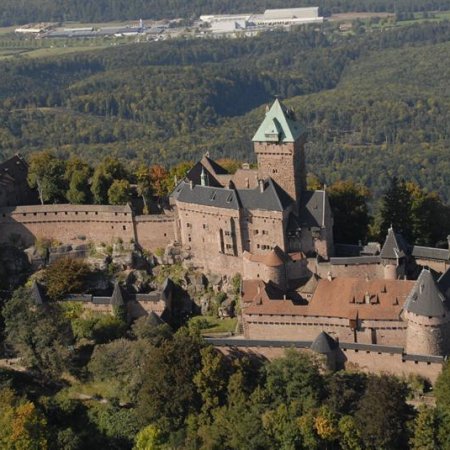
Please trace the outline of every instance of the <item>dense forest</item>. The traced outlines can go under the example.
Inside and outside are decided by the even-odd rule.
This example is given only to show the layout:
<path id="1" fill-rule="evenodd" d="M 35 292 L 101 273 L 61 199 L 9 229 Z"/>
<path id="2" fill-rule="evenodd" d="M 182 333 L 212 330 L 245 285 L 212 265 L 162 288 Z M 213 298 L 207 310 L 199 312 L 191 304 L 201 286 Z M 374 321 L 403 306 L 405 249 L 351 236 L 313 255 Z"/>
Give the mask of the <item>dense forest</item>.
<path id="1" fill-rule="evenodd" d="M 98 22 L 122 19 L 143 19 L 184 18 L 197 17 L 201 14 L 236 13 L 241 12 L 262 12 L 267 8 L 280 8 L 310 6 L 320 6 L 321 13 L 325 15 L 338 12 L 357 11 L 402 12 L 442 10 L 450 10 L 450 4 L 449 0 L 325 0 L 244 0 L 237 2 L 230 0 L 198 0 L 194 1 L 178 0 L 99 0 L 94 2 L 90 0 L 25 0 L 18 2 L 14 0 L 2 0 L 0 7 L 0 25 L 5 26 L 18 23 L 44 21 L 62 21 L 75 20 L 87 22 L 98 21 Z"/>
<path id="2" fill-rule="evenodd" d="M 450 108 L 448 82 L 449 74 L 450 22 L 416 24 L 377 32 L 368 32 L 362 24 L 355 25 L 355 34 L 342 34 L 330 24 L 322 28 L 263 34 L 257 37 L 231 40 L 179 40 L 121 46 L 108 49 L 40 59 L 17 58 L 0 61 L 0 157 L 5 158 L 19 151 L 26 154 L 36 150 L 51 149 L 66 158 L 75 152 L 94 163 L 104 156 L 112 155 L 131 160 L 172 166 L 183 160 L 193 160 L 208 150 L 215 158 L 226 157 L 252 161 L 251 138 L 264 113 L 264 105 L 279 95 L 293 108 L 308 132 L 308 170 L 327 183 L 349 178 L 368 186 L 376 196 L 380 193 L 390 177 L 397 175 L 420 185 L 429 191 L 437 191 L 448 201 L 450 169 L 448 153 Z"/>

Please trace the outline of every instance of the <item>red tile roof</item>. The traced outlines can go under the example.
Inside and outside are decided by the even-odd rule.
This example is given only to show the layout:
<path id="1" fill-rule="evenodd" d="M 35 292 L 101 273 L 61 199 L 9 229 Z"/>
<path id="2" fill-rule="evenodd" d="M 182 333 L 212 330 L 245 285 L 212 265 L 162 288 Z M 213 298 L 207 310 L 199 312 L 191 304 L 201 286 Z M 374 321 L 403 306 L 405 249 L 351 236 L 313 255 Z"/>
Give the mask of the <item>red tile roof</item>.
<path id="1" fill-rule="evenodd" d="M 298 315 L 303 316 L 349 318 L 358 318 L 368 320 L 398 320 L 407 296 L 411 291 L 414 285 L 414 281 L 396 280 L 366 280 L 358 278 L 348 278 L 340 277 L 331 281 L 323 279 L 319 281 L 317 288 L 309 304 L 305 305 L 296 304 L 290 300 L 285 300 L 279 295 L 277 299 L 270 295 L 268 288 L 262 281 L 256 280 L 244 281 L 243 292 L 243 303 L 250 306 L 244 307 L 244 314 Z"/>

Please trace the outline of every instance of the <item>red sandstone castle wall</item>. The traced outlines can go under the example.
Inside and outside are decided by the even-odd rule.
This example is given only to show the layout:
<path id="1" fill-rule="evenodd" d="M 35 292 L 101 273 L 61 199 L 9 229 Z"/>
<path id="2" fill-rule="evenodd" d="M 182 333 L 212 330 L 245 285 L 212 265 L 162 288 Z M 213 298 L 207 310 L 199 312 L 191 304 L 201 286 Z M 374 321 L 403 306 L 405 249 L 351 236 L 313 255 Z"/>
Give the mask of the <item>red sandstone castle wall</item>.
<path id="1" fill-rule="evenodd" d="M 439 273 L 444 273 L 449 267 L 450 269 L 450 263 L 447 261 L 438 261 L 427 259 L 422 259 L 416 258 L 416 262 L 419 266 L 428 267 L 435 271 Z"/>
<path id="2" fill-rule="evenodd" d="M 327 278 L 329 272 L 334 277 L 343 277 L 364 278 L 368 277 L 370 279 L 384 279 L 384 268 L 382 264 L 372 264 L 332 265 L 328 263 L 323 263 L 317 264 L 316 259 L 308 259 L 308 267 L 310 271 L 317 274 L 322 278 Z"/>
<path id="3" fill-rule="evenodd" d="M 175 240 L 174 220 L 171 216 L 159 215 L 143 215 L 134 217 L 137 241 L 142 248 L 149 250 L 154 250 L 158 248 L 165 248 L 167 245 Z"/>
<path id="4" fill-rule="evenodd" d="M 266 340 L 274 339 L 279 340 L 314 340 L 320 332 L 325 331 L 333 337 L 343 342 L 356 342 L 364 344 L 372 344 L 398 346 L 405 346 L 406 340 L 406 323 L 401 321 L 361 321 L 355 335 L 349 324 L 349 319 L 304 316 L 270 315 L 245 314 L 245 309 L 243 315 L 243 322 L 244 334 L 247 339 Z"/>
<path id="5" fill-rule="evenodd" d="M 0 208 L 0 242 L 10 242 L 11 238 L 19 236 L 26 245 L 32 245 L 37 238 L 46 238 L 55 240 L 65 243 L 79 243 L 84 241 L 103 242 L 108 243 L 120 238 L 125 242 L 136 241 L 144 248 L 150 250 L 165 246 L 174 240 L 173 217 L 160 215 L 134 217 L 129 206 L 77 205 L 37 205 L 6 208 Z"/>
<path id="6" fill-rule="evenodd" d="M 345 359 L 345 367 L 348 368 L 353 366 L 365 372 L 378 373 L 388 373 L 402 377 L 406 377 L 412 374 L 416 374 L 429 379 L 433 384 L 442 370 L 442 364 L 419 361 L 414 361 L 404 360 L 402 354 L 398 353 L 383 353 L 375 351 L 367 351 L 348 349 L 344 349 L 343 352 Z M 284 356 L 286 348 L 278 347 L 217 347 L 224 355 L 229 355 L 236 351 L 245 353 L 270 360 Z M 308 351 L 307 349 L 297 349 L 302 352 Z"/>

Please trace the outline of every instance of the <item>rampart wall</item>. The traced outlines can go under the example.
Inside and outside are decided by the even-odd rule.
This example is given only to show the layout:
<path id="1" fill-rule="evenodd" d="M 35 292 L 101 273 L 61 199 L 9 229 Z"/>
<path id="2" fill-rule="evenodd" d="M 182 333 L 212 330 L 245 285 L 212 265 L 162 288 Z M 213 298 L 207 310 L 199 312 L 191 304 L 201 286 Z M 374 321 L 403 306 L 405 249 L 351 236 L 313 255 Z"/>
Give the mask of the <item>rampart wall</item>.
<path id="1" fill-rule="evenodd" d="M 439 273 L 443 273 L 447 271 L 450 267 L 450 261 L 440 261 L 429 259 L 420 258 L 416 258 L 416 264 L 423 267 L 427 267 Z"/>
<path id="2" fill-rule="evenodd" d="M 318 263 L 313 259 L 308 259 L 308 267 L 311 272 L 315 273 L 322 278 L 326 278 L 330 272 L 332 277 L 349 277 L 358 278 L 381 279 L 385 278 L 384 268 L 381 263 L 363 264 L 342 264 Z"/>
<path id="3" fill-rule="evenodd" d="M 154 250 L 158 248 L 165 248 L 169 243 L 174 241 L 175 239 L 174 219 L 172 216 L 162 215 L 143 215 L 134 217 L 135 230 L 137 241 L 142 248 L 150 250 Z"/>
<path id="4" fill-rule="evenodd" d="M 401 347 L 386 347 L 374 345 L 347 344 L 341 341 L 337 355 L 338 367 L 357 369 L 369 373 L 387 373 L 401 377 L 406 377 L 412 374 L 419 375 L 428 379 L 434 383 L 441 371 L 444 359 L 439 357 L 425 357 L 421 355 L 406 355 Z M 237 340 L 233 343 L 231 339 L 226 343 L 222 340 L 211 339 L 210 343 L 215 346 L 226 355 L 232 356 L 244 353 L 259 358 L 271 360 L 284 356 L 286 348 L 294 348 L 302 353 L 308 351 L 311 342 L 300 343 L 294 343 L 283 345 L 278 342 L 266 342 L 256 341 L 254 345 L 249 340 L 241 342 Z"/>
<path id="5" fill-rule="evenodd" d="M 43 205 L 8 207 L 0 208 L 0 243 L 19 239 L 26 245 L 33 245 L 36 239 L 50 239 L 66 243 L 78 244 L 88 241 L 109 243 L 121 238 L 125 242 L 136 241 L 144 248 L 150 250 L 165 246 L 174 240 L 173 217 L 164 215 L 134 216 L 130 206 L 88 205 Z"/>
<path id="6" fill-rule="evenodd" d="M 279 340 L 296 340 L 300 339 L 313 340 L 323 329 L 334 338 L 346 342 L 355 342 L 367 344 L 400 345 L 406 345 L 406 331 L 407 323 L 400 320 L 396 321 L 379 320 L 373 321 L 361 320 L 356 331 L 350 328 L 348 319 L 340 318 L 306 316 L 268 315 L 246 314 L 244 309 L 243 314 L 243 323 L 245 338 L 265 340 L 275 338 Z"/>

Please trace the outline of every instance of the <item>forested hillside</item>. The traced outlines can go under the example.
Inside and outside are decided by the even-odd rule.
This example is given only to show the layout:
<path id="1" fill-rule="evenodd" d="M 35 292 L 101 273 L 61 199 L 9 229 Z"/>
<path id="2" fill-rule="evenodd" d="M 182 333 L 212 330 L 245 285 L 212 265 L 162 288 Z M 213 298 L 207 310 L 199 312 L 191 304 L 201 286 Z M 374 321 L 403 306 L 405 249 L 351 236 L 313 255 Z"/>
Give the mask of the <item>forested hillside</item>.
<path id="1" fill-rule="evenodd" d="M 94 163 L 107 154 L 138 161 L 168 165 L 197 158 L 208 149 L 214 156 L 252 160 L 251 137 L 264 113 L 264 105 L 278 95 L 295 108 L 298 117 L 308 130 L 308 169 L 327 183 L 348 177 L 363 183 L 378 193 L 385 187 L 387 178 L 396 174 L 431 190 L 438 190 L 447 200 L 450 196 L 450 164 L 448 156 L 450 105 L 449 79 L 450 22 L 419 24 L 385 31 L 344 35 L 329 25 L 320 30 L 268 33 L 252 39 L 171 41 L 122 46 L 109 49 L 34 60 L 19 58 L 1 61 L 0 67 L 0 159 L 19 151 L 26 154 L 36 150 L 53 149 L 61 157 L 75 153 Z"/>
<path id="2" fill-rule="evenodd" d="M 0 7 L 0 26 L 26 22 L 76 20 L 88 22 L 143 18 L 148 19 L 175 18 L 184 18 L 197 17 L 201 14 L 249 12 L 262 12 L 267 8 L 280 8 L 310 6 L 320 6 L 322 14 L 327 15 L 337 12 L 357 11 L 398 12 L 441 10 L 450 10 L 450 0 L 300 0 L 242 0 L 238 2 L 231 0 L 168 0 L 56 0 L 2 0 Z"/>

